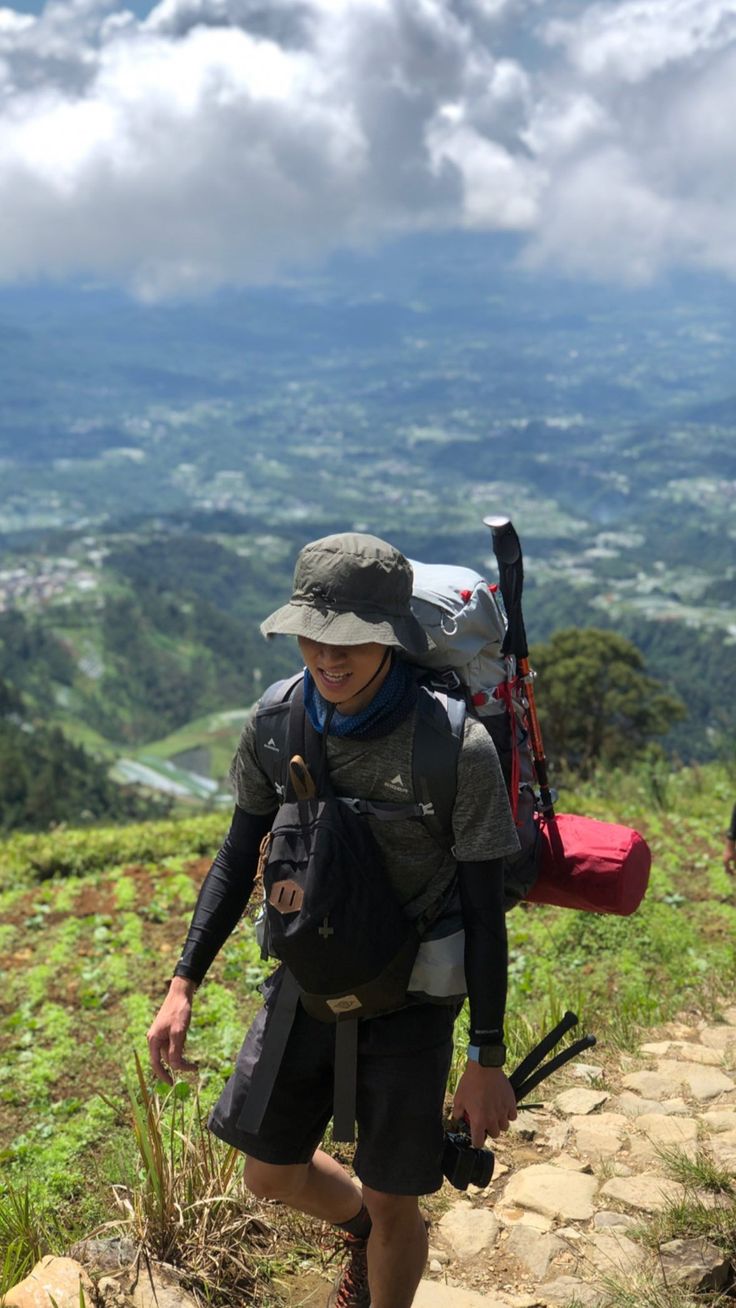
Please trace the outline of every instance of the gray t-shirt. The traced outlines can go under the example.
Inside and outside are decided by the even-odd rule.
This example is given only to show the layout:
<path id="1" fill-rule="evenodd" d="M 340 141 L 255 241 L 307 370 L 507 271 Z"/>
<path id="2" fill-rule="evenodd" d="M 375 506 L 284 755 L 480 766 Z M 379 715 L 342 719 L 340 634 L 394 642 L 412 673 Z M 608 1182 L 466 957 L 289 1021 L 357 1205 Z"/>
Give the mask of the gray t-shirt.
<path id="1" fill-rule="evenodd" d="M 456 793 L 452 816 L 452 851 L 442 849 L 420 820 L 386 821 L 366 816 L 383 854 L 386 871 L 399 901 L 413 919 L 431 905 L 453 881 L 458 861 L 486 861 L 515 853 L 520 848 L 494 743 L 480 721 L 467 717 L 458 764 Z M 371 739 L 328 736 L 327 757 L 331 783 L 337 795 L 390 803 L 412 802 L 412 756 L 416 710 L 387 736 Z M 271 813 L 280 800 L 256 756 L 254 719 L 257 705 L 245 725 L 229 773 L 238 806 L 254 814 Z"/>

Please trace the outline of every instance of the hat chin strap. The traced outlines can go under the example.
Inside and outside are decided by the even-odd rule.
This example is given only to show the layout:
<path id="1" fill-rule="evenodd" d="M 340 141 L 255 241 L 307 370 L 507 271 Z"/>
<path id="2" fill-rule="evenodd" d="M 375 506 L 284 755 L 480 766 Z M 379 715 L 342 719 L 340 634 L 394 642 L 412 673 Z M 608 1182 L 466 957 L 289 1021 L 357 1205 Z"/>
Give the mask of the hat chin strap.
<path id="1" fill-rule="evenodd" d="M 331 710 L 328 710 L 328 716 L 327 721 L 329 721 L 335 708 L 338 708 L 341 703 L 345 703 L 359 695 L 370 686 L 385 666 L 387 659 L 391 657 L 393 650 L 392 646 L 387 646 L 383 656 L 377 668 L 367 682 L 357 691 L 353 691 L 345 699 L 338 701 L 330 700 Z"/>

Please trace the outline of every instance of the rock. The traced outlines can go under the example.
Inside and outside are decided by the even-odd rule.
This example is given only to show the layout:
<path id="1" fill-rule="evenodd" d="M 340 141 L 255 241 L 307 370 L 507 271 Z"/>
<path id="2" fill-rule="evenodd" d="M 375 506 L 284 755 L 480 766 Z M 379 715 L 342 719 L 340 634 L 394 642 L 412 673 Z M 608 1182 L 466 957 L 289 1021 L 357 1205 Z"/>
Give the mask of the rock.
<path id="1" fill-rule="evenodd" d="M 456 1258 L 462 1262 L 477 1258 L 480 1253 L 493 1247 L 498 1236 L 499 1224 L 493 1213 L 484 1208 L 474 1208 L 464 1203 L 457 1203 L 441 1219 L 437 1228 L 442 1237 L 446 1240 Z"/>
<path id="2" fill-rule="evenodd" d="M 593 1216 L 594 1210 L 593 1199 L 598 1188 L 598 1182 L 595 1177 L 562 1169 L 546 1164 L 538 1164 L 523 1169 L 511 1178 L 504 1193 L 504 1203 L 515 1204 L 553 1218 L 584 1220 Z"/>
<path id="3" fill-rule="evenodd" d="M 40 1260 L 25 1279 L 7 1291 L 3 1303 L 5 1308 L 52 1308 L 52 1298 L 59 1308 L 80 1308 L 80 1284 L 89 1308 L 94 1304 L 94 1288 L 91 1280 L 81 1263 L 71 1258 L 48 1255 Z"/>
<path id="4" fill-rule="evenodd" d="M 664 1060 L 659 1065 L 659 1072 L 670 1079 L 670 1082 L 678 1082 L 686 1085 L 693 1097 L 699 1100 L 706 1100 L 736 1088 L 736 1084 L 717 1068 L 699 1066 L 677 1061 Z"/>
<path id="5" fill-rule="evenodd" d="M 497 1207 L 496 1211 L 500 1224 L 509 1230 L 517 1226 L 529 1228 L 536 1231 L 547 1232 L 552 1229 L 553 1223 L 552 1219 L 542 1214 L 521 1208 L 502 1204 Z"/>
<path id="6" fill-rule="evenodd" d="M 448 1253 L 430 1246 L 428 1253 L 429 1260 L 437 1261 L 442 1265 L 447 1265 L 450 1261 L 450 1257 Z"/>
<path id="7" fill-rule="evenodd" d="M 96 1272 L 108 1273 L 131 1267 L 135 1263 L 137 1254 L 136 1245 L 132 1240 L 124 1238 L 96 1239 L 83 1239 L 70 1247 L 69 1256 L 80 1262 L 86 1267 L 91 1268 Z"/>
<path id="8" fill-rule="evenodd" d="M 651 1173 L 642 1174 L 624 1178 L 614 1178 L 608 1181 L 602 1186 L 601 1193 L 605 1196 L 622 1202 L 631 1208 L 647 1212 L 656 1212 L 664 1208 L 667 1203 L 679 1201 L 684 1197 L 685 1189 L 681 1184 Z"/>
<path id="9" fill-rule="evenodd" d="M 736 1045 L 736 1030 L 726 1025 L 705 1026 L 700 1032 L 699 1039 L 704 1046 L 715 1050 L 724 1051 L 729 1045 Z"/>
<path id="10" fill-rule="evenodd" d="M 575 1133 L 575 1146 L 581 1154 L 597 1157 L 609 1157 L 619 1152 L 626 1138 L 626 1133 L 629 1123 L 623 1114 L 605 1112 L 594 1116 L 574 1116 L 570 1118 L 570 1124 Z"/>
<path id="11" fill-rule="evenodd" d="M 539 1121 L 529 1112 L 521 1109 L 518 1114 L 516 1119 L 509 1124 L 509 1133 L 525 1140 L 534 1140 L 539 1130 Z"/>
<path id="12" fill-rule="evenodd" d="M 681 1096 L 662 1101 L 660 1112 L 674 1115 L 676 1114 L 688 1115 L 691 1111 L 689 1106 Z"/>
<path id="13" fill-rule="evenodd" d="M 725 1009 L 722 1015 L 724 1022 L 732 1027 L 736 1027 L 736 1007 L 731 1007 L 726 1009 Z"/>
<path id="14" fill-rule="evenodd" d="M 443 1270 L 443 1265 L 437 1258 L 430 1258 L 428 1261 L 428 1268 L 431 1274 L 441 1274 Z"/>
<path id="15" fill-rule="evenodd" d="M 616 1275 L 631 1273 L 642 1265 L 647 1259 L 647 1253 L 644 1248 L 626 1236 L 620 1227 L 618 1230 L 600 1232 L 587 1239 L 581 1251 L 582 1264 L 590 1264 L 599 1272 Z M 578 1266 L 578 1272 L 582 1272 L 582 1266 Z"/>
<path id="16" fill-rule="evenodd" d="M 623 1079 L 623 1084 L 627 1089 L 635 1091 L 645 1097 L 656 1101 L 663 1100 L 671 1094 L 673 1089 L 672 1078 L 662 1072 L 644 1071 L 638 1071 L 626 1075 Z"/>
<path id="17" fill-rule="evenodd" d="M 722 1066 L 724 1045 L 720 1050 L 686 1040 L 669 1040 L 641 1045 L 641 1052 L 665 1058 L 669 1052 L 681 1060 L 713 1066 Z"/>
<path id="18" fill-rule="evenodd" d="M 150 1269 L 142 1264 L 136 1284 L 129 1292 L 134 1308 L 199 1308 L 198 1302 L 182 1285 L 180 1276 L 175 1269 L 162 1264 L 152 1263 Z"/>
<path id="19" fill-rule="evenodd" d="M 688 1024 L 677 1022 L 665 1023 L 659 1030 L 662 1036 L 672 1039 L 686 1039 L 692 1034 L 692 1028 Z"/>
<path id="20" fill-rule="evenodd" d="M 566 1144 L 571 1134 L 571 1129 L 567 1121 L 557 1121 L 546 1132 L 543 1137 L 544 1142 L 551 1150 L 562 1150 Z"/>
<path id="21" fill-rule="evenodd" d="M 662 1268 L 667 1284 L 685 1286 L 694 1292 L 719 1291 L 725 1288 L 729 1282 L 731 1266 L 730 1260 L 715 1246 L 701 1239 L 676 1239 L 660 1246 L 660 1256 Z"/>
<path id="22" fill-rule="evenodd" d="M 557 1236 L 550 1234 L 543 1234 L 524 1227 L 517 1227 L 510 1232 L 506 1248 L 517 1260 L 529 1275 L 534 1278 L 535 1283 L 542 1281 L 547 1273 L 551 1260 L 559 1253 L 564 1251 L 565 1245 Z"/>
<path id="23" fill-rule="evenodd" d="M 716 1161 L 729 1170 L 733 1170 L 736 1163 L 736 1130 L 731 1130 L 720 1134 L 710 1144 L 710 1151 Z"/>
<path id="24" fill-rule="evenodd" d="M 613 1110 L 618 1111 L 631 1118 L 635 1118 L 646 1113 L 664 1111 L 663 1106 L 659 1100 L 643 1098 L 640 1095 L 627 1090 L 611 1101 L 609 1107 Z"/>
<path id="25" fill-rule="evenodd" d="M 561 1153 L 550 1160 L 552 1165 L 562 1169 L 571 1171 L 591 1173 L 592 1169 L 589 1163 L 576 1157 L 576 1156 L 566 1153 Z"/>
<path id="26" fill-rule="evenodd" d="M 604 1230 L 620 1227 L 622 1229 L 635 1227 L 639 1224 L 636 1218 L 610 1210 L 601 1210 L 595 1214 L 593 1221 L 593 1227 Z"/>
<path id="27" fill-rule="evenodd" d="M 649 1161 L 658 1158 L 662 1148 L 674 1148 L 690 1157 L 694 1156 L 697 1150 L 698 1125 L 695 1119 L 661 1114 L 646 1114 L 636 1119 L 636 1130 L 642 1133 L 643 1138 L 633 1139 L 629 1155 L 633 1161 Z"/>
<path id="28" fill-rule="evenodd" d="M 611 1096 L 606 1092 L 582 1088 L 574 1088 L 563 1092 L 555 1097 L 554 1104 L 566 1116 L 589 1114 L 606 1102 Z"/>
<path id="29" fill-rule="evenodd" d="M 604 1074 L 602 1067 L 584 1063 L 575 1063 L 569 1069 L 570 1073 L 578 1079 L 590 1082 L 602 1078 Z"/>
<path id="30" fill-rule="evenodd" d="M 564 1276 L 540 1286 L 540 1292 L 543 1297 L 543 1303 L 549 1305 L 563 1305 L 567 1308 L 570 1303 L 586 1308 L 596 1308 L 604 1303 L 604 1296 L 602 1292 L 572 1276 Z"/>
<path id="31" fill-rule="evenodd" d="M 414 1308 L 509 1308 L 508 1301 L 500 1298 L 493 1294 L 483 1294 L 456 1286 L 422 1279 L 417 1290 L 414 1301 Z"/>
<path id="32" fill-rule="evenodd" d="M 710 1133 L 717 1133 L 729 1131 L 736 1129 L 736 1108 L 728 1109 L 724 1108 L 719 1110 L 708 1110 L 700 1115 L 700 1119 Z"/>
<path id="33" fill-rule="evenodd" d="M 130 1301 L 123 1289 L 119 1280 L 114 1276 L 109 1275 L 99 1279 L 96 1287 L 98 1299 L 105 1308 L 129 1308 Z"/>

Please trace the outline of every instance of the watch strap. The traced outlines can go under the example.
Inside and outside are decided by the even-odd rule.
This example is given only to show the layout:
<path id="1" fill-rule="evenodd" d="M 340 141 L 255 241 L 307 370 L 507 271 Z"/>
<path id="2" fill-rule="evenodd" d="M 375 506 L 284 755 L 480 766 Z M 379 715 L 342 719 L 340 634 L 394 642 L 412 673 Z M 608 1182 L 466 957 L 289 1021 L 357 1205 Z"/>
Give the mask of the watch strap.
<path id="1" fill-rule="evenodd" d="M 478 1062 L 481 1066 L 502 1068 L 506 1059 L 506 1049 L 504 1044 L 482 1045 L 469 1044 L 467 1048 L 467 1056 L 470 1061 Z"/>

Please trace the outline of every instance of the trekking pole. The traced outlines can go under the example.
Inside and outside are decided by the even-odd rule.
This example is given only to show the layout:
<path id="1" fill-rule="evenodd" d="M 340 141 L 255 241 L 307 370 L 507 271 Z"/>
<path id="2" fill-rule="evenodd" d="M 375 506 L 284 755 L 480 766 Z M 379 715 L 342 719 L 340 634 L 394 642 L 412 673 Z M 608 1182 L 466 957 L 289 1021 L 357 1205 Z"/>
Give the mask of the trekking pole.
<path id="1" fill-rule="evenodd" d="M 541 812 L 554 816 L 554 799 L 548 782 L 547 761 L 537 711 L 533 685 L 534 673 L 529 664 L 527 639 L 521 605 L 524 578 L 522 550 L 518 536 L 510 520 L 504 517 L 486 516 L 482 522 L 491 529 L 493 550 L 498 564 L 500 587 L 507 618 L 507 630 L 501 650 L 502 656 L 514 654 L 518 672 L 524 684 L 530 737 L 536 775 L 539 783 Z"/>

